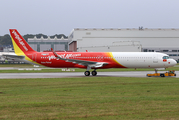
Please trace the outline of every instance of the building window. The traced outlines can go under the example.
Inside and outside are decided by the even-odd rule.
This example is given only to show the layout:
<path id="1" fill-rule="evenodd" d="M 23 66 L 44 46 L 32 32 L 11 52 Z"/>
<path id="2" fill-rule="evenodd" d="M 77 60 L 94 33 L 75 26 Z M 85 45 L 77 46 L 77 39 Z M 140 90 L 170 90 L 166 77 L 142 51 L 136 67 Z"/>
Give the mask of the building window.
<path id="1" fill-rule="evenodd" d="M 91 33 L 90 32 L 86 32 L 86 35 L 91 35 Z"/>
<path id="2" fill-rule="evenodd" d="M 149 50 L 149 52 L 154 52 L 154 50 Z"/>
<path id="3" fill-rule="evenodd" d="M 176 54 L 169 54 L 169 56 L 179 56 Z"/>
<path id="4" fill-rule="evenodd" d="M 177 52 L 177 50 L 172 50 L 172 52 Z"/>
<path id="5" fill-rule="evenodd" d="M 170 50 L 163 50 L 163 52 L 168 52 Z"/>
<path id="6" fill-rule="evenodd" d="M 144 52 L 147 52 L 147 49 L 144 49 Z"/>

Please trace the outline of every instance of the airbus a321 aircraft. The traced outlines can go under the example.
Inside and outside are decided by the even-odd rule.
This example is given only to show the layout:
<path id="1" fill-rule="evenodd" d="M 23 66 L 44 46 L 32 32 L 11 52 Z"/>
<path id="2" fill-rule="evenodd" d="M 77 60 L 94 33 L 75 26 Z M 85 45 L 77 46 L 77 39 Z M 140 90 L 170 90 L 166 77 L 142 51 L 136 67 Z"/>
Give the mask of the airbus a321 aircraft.
<path id="1" fill-rule="evenodd" d="M 8 58 L 16 59 L 22 61 L 45 66 L 49 67 L 60 68 L 81 68 L 88 69 L 84 72 L 85 76 L 89 76 L 90 75 L 90 69 L 94 69 L 91 73 L 94 76 L 98 75 L 97 74 L 97 69 L 118 68 L 155 68 L 153 69 L 160 68 L 166 68 L 171 67 L 177 64 L 177 62 L 173 59 L 169 58 L 169 56 L 165 54 L 156 52 L 55 52 L 52 48 L 51 50 L 53 51 L 47 52 L 38 52 L 33 50 L 29 45 L 23 38 L 16 29 L 10 29 L 10 31 L 11 37 L 15 52 L 16 53 L 12 55 L 10 54 L 3 54 Z"/>

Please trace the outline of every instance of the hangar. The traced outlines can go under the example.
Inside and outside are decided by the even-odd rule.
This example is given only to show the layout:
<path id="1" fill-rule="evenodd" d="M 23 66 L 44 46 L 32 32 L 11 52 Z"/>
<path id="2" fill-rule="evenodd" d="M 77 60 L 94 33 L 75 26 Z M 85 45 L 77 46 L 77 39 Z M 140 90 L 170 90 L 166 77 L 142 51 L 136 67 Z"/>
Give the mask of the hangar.
<path id="1" fill-rule="evenodd" d="M 162 52 L 167 54 L 173 58 L 177 60 L 179 59 L 179 46 L 178 48 L 179 42 L 179 29 L 149 29 L 145 28 L 145 29 L 139 27 L 139 29 L 112 29 L 114 28 L 108 29 L 83 29 L 77 28 L 73 29 L 71 33 L 68 38 L 70 42 L 69 43 L 69 49 L 70 51 L 74 51 L 83 52 L 87 50 L 91 52 L 91 51 L 100 52 L 111 52 L 111 51 L 115 52 L 120 52 L 124 51 L 124 52 L 128 51 L 133 52 L 141 51 L 148 52 Z"/>
<path id="2" fill-rule="evenodd" d="M 28 39 L 28 42 L 33 49 L 37 51 L 41 51 L 48 50 L 52 48 L 57 51 L 64 51 L 62 50 L 68 51 L 81 52 L 85 52 L 86 50 L 90 52 L 142 52 L 140 51 L 147 52 L 160 52 L 168 54 L 171 57 L 178 61 L 179 59 L 179 29 L 150 29 L 139 27 L 139 29 L 134 28 L 132 29 L 116 29 L 112 28 L 108 29 L 97 29 L 95 28 L 91 29 L 87 29 L 77 28 L 73 29 L 68 38 L 60 38 L 60 39 L 56 37 L 52 39 L 51 37 L 46 38 L 40 37 L 42 38 L 36 38 L 36 37 Z"/>
<path id="3" fill-rule="evenodd" d="M 70 48 L 68 48 L 68 43 L 70 41 L 62 36 L 61 38 L 57 38 L 56 35 L 54 38 L 50 38 L 48 35 L 48 38 L 43 38 L 43 35 L 41 38 L 37 38 L 36 36 L 33 38 L 28 38 L 28 43 L 34 50 L 39 52 L 42 51 L 46 51 L 51 49 L 49 48 L 52 48 L 57 51 L 66 51 Z"/>

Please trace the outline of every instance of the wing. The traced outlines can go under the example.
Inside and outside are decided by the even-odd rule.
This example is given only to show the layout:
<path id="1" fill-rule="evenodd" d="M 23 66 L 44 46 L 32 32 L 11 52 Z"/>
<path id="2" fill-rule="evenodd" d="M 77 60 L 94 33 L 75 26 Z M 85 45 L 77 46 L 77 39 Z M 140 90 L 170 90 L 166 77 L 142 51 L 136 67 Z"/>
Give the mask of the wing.
<path id="1" fill-rule="evenodd" d="M 61 60 L 65 60 L 66 62 L 70 62 L 81 65 L 86 66 L 89 68 L 89 67 L 92 68 L 92 67 L 96 68 L 103 67 L 103 66 L 108 64 L 109 63 L 102 62 L 98 62 L 90 61 L 82 60 L 68 59 L 60 57 L 51 47 L 51 51 L 52 49 L 54 56 L 55 54 L 55 57 Z"/>
<path id="2" fill-rule="evenodd" d="M 19 60 L 21 60 L 25 58 L 25 56 L 19 56 L 15 54 L 2 54 L 2 55 L 5 59 L 9 59 L 14 60 L 14 59 Z"/>

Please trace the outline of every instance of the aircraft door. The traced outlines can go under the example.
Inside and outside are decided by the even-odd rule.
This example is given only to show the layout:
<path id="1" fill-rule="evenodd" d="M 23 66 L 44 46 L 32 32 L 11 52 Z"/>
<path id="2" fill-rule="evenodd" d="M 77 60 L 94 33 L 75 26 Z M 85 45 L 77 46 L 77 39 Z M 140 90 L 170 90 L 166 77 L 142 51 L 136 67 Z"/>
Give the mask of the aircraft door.
<path id="1" fill-rule="evenodd" d="M 158 63 L 158 56 L 159 55 L 155 54 L 153 56 L 153 63 Z"/>

